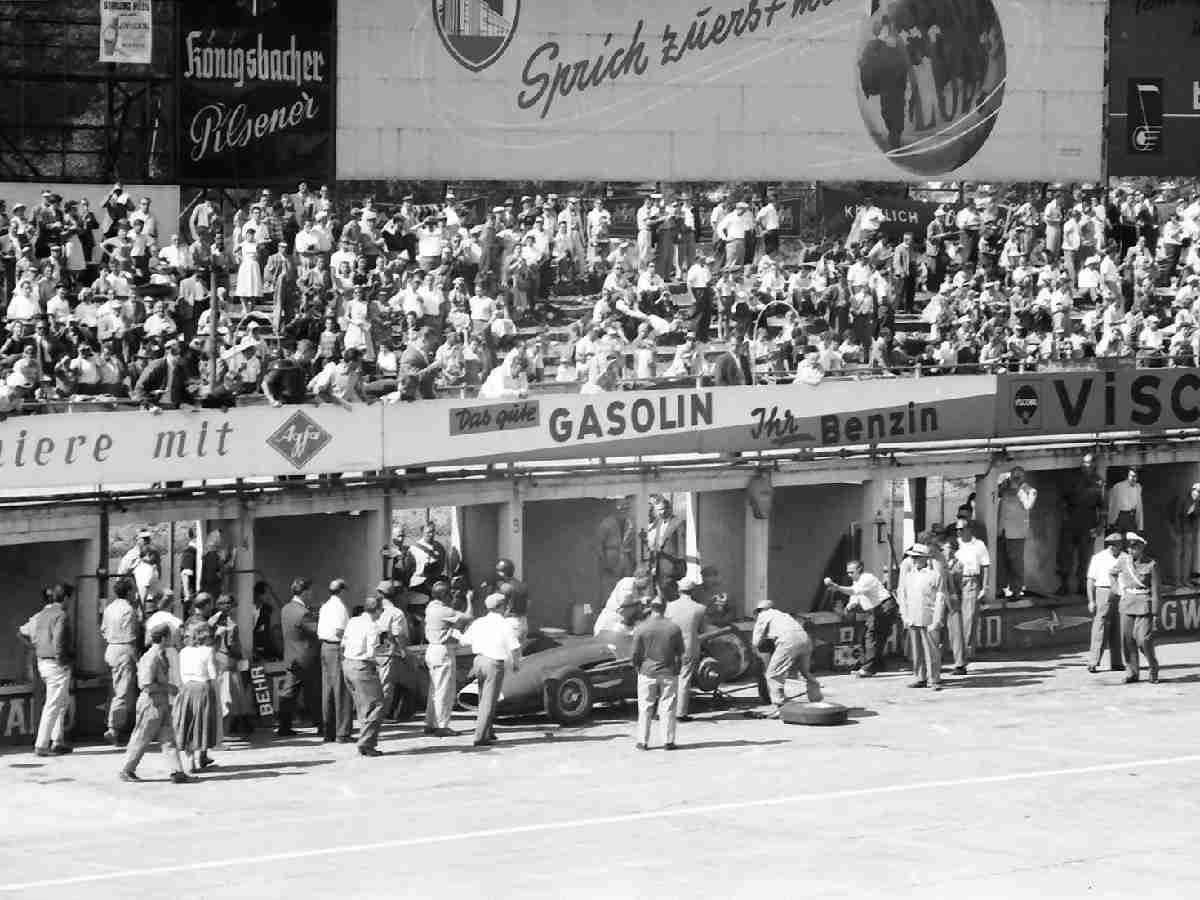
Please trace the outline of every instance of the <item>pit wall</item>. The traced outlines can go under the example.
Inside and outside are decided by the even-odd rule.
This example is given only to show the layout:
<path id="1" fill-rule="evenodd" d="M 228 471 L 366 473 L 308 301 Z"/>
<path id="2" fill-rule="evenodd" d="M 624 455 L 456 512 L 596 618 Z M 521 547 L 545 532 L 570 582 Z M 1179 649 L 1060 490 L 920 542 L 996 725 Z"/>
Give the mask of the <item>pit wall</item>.
<path id="1" fill-rule="evenodd" d="M 668 493 L 692 530 L 696 564 L 717 566 L 734 607 L 746 615 L 766 596 L 796 615 L 815 609 L 823 575 L 841 576 L 846 558 L 859 555 L 868 570 L 886 576 L 895 540 L 892 482 L 942 470 L 949 477 L 980 480 L 978 517 L 988 524 L 992 553 L 996 558 L 995 486 L 998 475 L 1021 463 L 1040 492 L 1028 562 L 1030 586 L 1051 593 L 1057 584 L 1054 563 L 1057 546 L 1059 484 L 1078 463 L 1082 450 L 1015 454 L 1000 465 L 982 457 L 952 463 L 849 463 L 820 470 L 800 467 L 757 475 L 743 467 L 695 472 L 659 472 L 428 484 L 390 493 L 379 487 L 338 488 L 238 497 L 233 493 L 177 500 L 132 501 L 108 510 L 109 528 L 150 521 L 204 522 L 207 529 L 219 528 L 239 557 L 227 587 L 236 596 L 244 641 L 249 642 L 254 581 L 267 580 L 282 603 L 288 600 L 288 584 L 297 574 L 314 578 L 318 601 L 334 576 L 347 579 L 351 600 L 365 596 L 384 572 L 380 551 L 389 538 L 392 511 L 399 508 L 454 507 L 463 552 L 474 586 L 491 572 L 498 557 L 509 557 L 531 589 L 532 625 L 568 628 L 576 623 L 575 605 L 587 602 L 597 613 L 605 600 L 596 557 L 596 531 L 614 496 L 629 497 L 638 529 L 645 526 L 649 495 Z M 89 701 L 80 704 L 80 738 L 102 731 L 107 673 L 98 629 L 101 514 L 97 506 L 62 504 L 6 511 L 0 522 L 0 571 L 6 586 L 0 601 L 0 683 L 0 738 L 25 744 L 32 738 L 19 723 L 34 716 L 27 662 L 10 636 L 37 608 L 40 587 L 60 580 L 76 584 L 77 691 Z M 1162 557 L 1166 503 L 1200 478 L 1200 446 L 1184 445 L 1157 451 L 1116 448 L 1099 459 L 1113 481 L 1132 463 L 1142 466 L 1151 554 Z M 1034 639 L 1086 644 L 1086 628 L 1064 619 L 1041 630 L 1006 620 L 989 631 L 988 649 L 1020 651 Z M 1164 607 L 1165 631 L 1200 630 L 1198 598 L 1181 594 Z M 4 738 L 5 714 L 14 715 L 13 733 Z M 1024 612 L 1040 622 L 1046 610 Z"/>

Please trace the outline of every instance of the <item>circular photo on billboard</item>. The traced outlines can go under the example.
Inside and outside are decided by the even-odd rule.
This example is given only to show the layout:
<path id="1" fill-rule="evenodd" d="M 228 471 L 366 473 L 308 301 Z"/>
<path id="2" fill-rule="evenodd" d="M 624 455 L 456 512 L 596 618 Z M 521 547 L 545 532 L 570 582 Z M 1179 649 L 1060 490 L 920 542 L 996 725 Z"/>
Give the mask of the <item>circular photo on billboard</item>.
<path id="1" fill-rule="evenodd" d="M 858 104 L 867 130 L 882 152 L 900 168 L 917 175 L 940 175 L 954 171 L 972 159 L 987 141 L 1002 106 L 1006 76 L 1006 50 L 1002 28 L 993 0 L 868 0 L 868 17 L 860 32 L 855 76 Z"/>

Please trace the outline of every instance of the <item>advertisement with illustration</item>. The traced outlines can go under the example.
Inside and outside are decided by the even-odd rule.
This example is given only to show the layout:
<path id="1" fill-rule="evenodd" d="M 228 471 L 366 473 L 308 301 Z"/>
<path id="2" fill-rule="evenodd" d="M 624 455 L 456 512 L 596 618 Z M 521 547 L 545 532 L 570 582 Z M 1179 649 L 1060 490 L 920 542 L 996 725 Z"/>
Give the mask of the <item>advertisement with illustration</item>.
<path id="1" fill-rule="evenodd" d="M 344 179 L 384 179 L 400 169 L 413 178 L 462 178 L 484 167 L 496 178 L 705 180 L 729 177 L 811 180 L 922 180 L 945 176 L 982 180 L 1043 180 L 1099 177 L 1105 0 L 668 0 L 653 4 L 603 0 L 566 4 L 543 0 L 398 0 L 382 18 L 371 0 L 347 0 L 339 5 L 338 175 Z"/>
<path id="2" fill-rule="evenodd" d="M 256 186 L 266 183 L 329 180 L 333 169 L 334 88 L 335 79 L 334 0 L 312 0 L 303 4 L 287 4 L 280 0 L 217 0 L 204 4 L 185 3 L 179 6 L 179 143 L 178 176 L 182 182 L 218 184 L 225 187 Z"/>

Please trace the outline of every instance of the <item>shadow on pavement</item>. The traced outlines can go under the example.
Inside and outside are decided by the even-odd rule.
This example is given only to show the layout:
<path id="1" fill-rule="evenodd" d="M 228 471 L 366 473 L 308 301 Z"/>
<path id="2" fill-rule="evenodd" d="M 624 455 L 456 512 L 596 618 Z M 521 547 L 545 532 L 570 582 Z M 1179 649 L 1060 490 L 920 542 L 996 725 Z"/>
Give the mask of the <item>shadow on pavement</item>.
<path id="1" fill-rule="evenodd" d="M 479 750 L 502 750 L 506 748 L 530 745 L 556 745 L 582 743 L 594 743 L 628 739 L 628 735 L 578 735 L 564 736 L 568 733 L 557 731 L 545 731 L 536 736 L 521 738 L 502 738 L 497 742 L 482 748 L 476 748 L 470 742 L 472 736 L 468 732 L 457 736 L 464 742 L 442 744 L 397 751 L 387 751 L 388 755 L 407 756 L 426 755 L 455 752 L 471 752 Z"/>
<path id="2" fill-rule="evenodd" d="M 848 709 L 848 718 L 853 720 L 876 717 L 880 714 L 875 711 L 857 707 L 852 707 Z"/>
<path id="3" fill-rule="evenodd" d="M 677 744 L 676 749 L 680 751 L 687 750 L 696 750 L 739 747 L 769 746 L 790 743 L 787 739 L 781 739 L 761 740 L 759 741 L 745 740 L 708 741 L 683 743 Z M 660 748 L 652 747 L 652 750 Z"/>
<path id="4" fill-rule="evenodd" d="M 957 677 L 953 679 L 943 678 L 941 683 L 944 689 L 964 689 L 1037 686 L 1045 682 L 1047 678 L 1033 677 L 1029 675 L 999 675 L 981 674 Z"/>
<path id="5" fill-rule="evenodd" d="M 312 760 L 290 761 L 256 764 L 224 765 L 218 761 L 217 766 L 212 769 L 214 775 L 223 775 L 227 773 L 252 773 L 270 770 L 287 769 L 304 769 L 333 764 L 335 760 Z"/>

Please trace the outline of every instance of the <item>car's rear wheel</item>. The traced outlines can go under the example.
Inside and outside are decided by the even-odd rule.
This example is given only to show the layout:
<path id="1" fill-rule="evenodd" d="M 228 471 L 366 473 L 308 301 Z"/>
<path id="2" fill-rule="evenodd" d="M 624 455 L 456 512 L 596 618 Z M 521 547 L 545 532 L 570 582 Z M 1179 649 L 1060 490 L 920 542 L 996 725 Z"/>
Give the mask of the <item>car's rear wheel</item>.
<path id="1" fill-rule="evenodd" d="M 553 679 L 548 679 L 545 688 L 546 711 L 552 719 L 563 725 L 575 725 L 584 721 L 590 716 L 593 705 L 593 688 L 585 672 L 578 670 L 571 670 Z"/>

